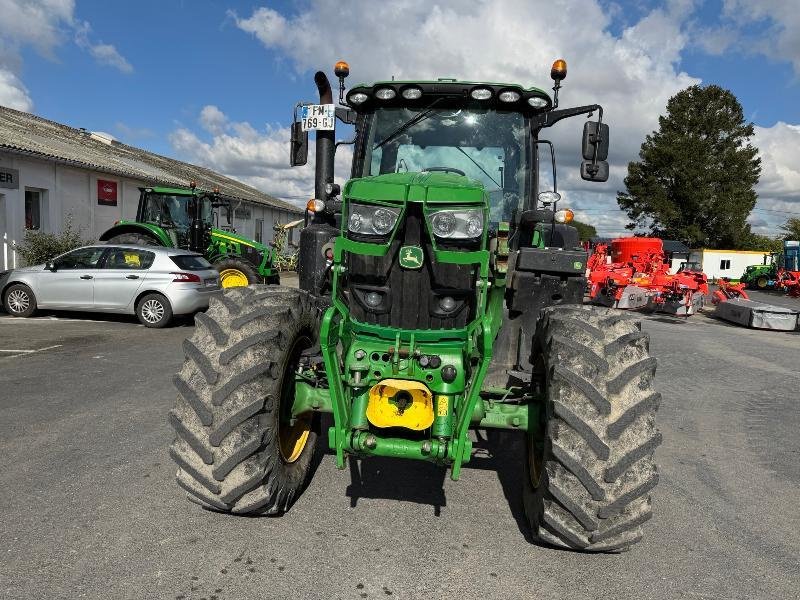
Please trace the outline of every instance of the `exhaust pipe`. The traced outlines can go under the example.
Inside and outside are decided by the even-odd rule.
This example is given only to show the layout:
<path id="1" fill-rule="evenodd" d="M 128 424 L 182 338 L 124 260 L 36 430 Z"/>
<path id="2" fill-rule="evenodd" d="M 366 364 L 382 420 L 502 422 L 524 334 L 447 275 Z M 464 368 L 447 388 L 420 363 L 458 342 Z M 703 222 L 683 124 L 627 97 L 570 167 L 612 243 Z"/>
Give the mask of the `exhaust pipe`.
<path id="1" fill-rule="evenodd" d="M 335 132 L 331 130 L 316 130 L 316 160 L 315 183 L 315 198 L 327 201 L 326 184 L 333 183 L 334 174 Z M 333 104 L 332 90 L 328 78 L 324 72 L 318 71 L 313 78 L 318 89 L 320 104 Z"/>

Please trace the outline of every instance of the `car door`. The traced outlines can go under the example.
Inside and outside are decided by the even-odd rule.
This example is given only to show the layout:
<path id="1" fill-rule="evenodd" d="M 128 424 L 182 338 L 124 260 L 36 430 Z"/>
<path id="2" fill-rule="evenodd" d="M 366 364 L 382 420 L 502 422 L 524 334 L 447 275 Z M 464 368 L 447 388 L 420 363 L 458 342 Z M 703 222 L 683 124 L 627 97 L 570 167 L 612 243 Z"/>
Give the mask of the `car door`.
<path id="1" fill-rule="evenodd" d="M 148 270 L 155 260 L 155 253 L 140 249 L 120 247 L 111 247 L 95 277 L 94 290 L 94 304 L 96 310 L 115 312 L 130 312 L 134 309 L 132 304 Z"/>
<path id="2" fill-rule="evenodd" d="M 74 250 L 58 257 L 52 261 L 53 269 L 42 271 L 39 275 L 36 293 L 38 305 L 43 308 L 58 308 L 72 310 L 84 310 L 93 308 L 94 286 L 94 280 L 100 260 L 106 251 L 105 247 L 87 247 Z"/>

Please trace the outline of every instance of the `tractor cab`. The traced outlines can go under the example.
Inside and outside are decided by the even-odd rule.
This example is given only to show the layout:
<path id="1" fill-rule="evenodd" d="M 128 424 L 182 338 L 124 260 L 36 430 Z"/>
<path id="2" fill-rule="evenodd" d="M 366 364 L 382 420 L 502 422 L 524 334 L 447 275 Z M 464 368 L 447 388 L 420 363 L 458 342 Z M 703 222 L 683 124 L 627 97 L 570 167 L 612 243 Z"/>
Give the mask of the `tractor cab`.
<path id="1" fill-rule="evenodd" d="M 175 247 L 203 253 L 209 244 L 212 230 L 218 217 L 215 213 L 215 208 L 226 207 L 228 224 L 230 221 L 230 210 L 229 203 L 219 199 L 218 192 L 197 194 L 195 186 L 191 185 L 189 189 L 157 187 L 147 188 L 140 188 L 140 198 L 136 221 L 153 225 L 163 230 Z"/>

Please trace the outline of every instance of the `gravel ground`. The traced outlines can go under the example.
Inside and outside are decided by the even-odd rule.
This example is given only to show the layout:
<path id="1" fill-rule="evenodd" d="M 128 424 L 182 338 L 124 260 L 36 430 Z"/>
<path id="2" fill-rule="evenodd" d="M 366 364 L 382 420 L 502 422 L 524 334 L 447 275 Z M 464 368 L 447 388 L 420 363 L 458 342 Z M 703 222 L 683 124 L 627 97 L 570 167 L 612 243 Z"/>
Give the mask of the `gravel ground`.
<path id="1" fill-rule="evenodd" d="M 181 363 L 181 342 L 192 330 L 189 322 L 167 330 L 146 330 L 132 318 L 55 315 L 20 321 L 0 314 L 0 351 L 0 380 L 0 450 L 4 459 L 0 477 L 1 597 L 20 599 L 59 598 L 212 600 L 262 598 L 560 598 L 647 599 L 654 598 L 800 599 L 800 509 L 800 414 L 797 403 L 800 380 L 800 334 L 746 330 L 701 314 L 685 319 L 645 315 L 644 327 L 652 336 L 651 351 L 660 360 L 656 383 L 664 398 L 659 418 L 665 441 L 657 453 L 662 481 L 655 491 L 655 514 L 643 542 L 624 554 L 595 556 L 549 549 L 529 544 L 520 502 L 523 450 L 519 433 L 480 444 L 479 455 L 466 465 L 460 482 L 451 482 L 444 471 L 429 464 L 375 459 L 338 471 L 330 454 L 322 455 L 312 483 L 284 518 L 239 518 L 208 512 L 188 502 L 173 481 L 175 470 L 166 452 L 172 436 L 165 417 L 174 400 L 170 379 Z"/>

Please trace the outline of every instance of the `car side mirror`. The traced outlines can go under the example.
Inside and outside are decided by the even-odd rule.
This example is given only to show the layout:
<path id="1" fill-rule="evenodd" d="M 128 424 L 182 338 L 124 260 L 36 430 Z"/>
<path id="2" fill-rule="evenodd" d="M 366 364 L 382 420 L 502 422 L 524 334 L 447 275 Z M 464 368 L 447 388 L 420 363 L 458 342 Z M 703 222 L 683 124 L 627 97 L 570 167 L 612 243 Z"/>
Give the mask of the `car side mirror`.
<path id="1" fill-rule="evenodd" d="M 581 177 L 583 180 L 595 182 L 604 182 L 608 180 L 609 174 L 609 164 L 604 160 L 598 160 L 595 165 L 592 160 L 584 160 L 581 164 Z"/>
<path id="2" fill-rule="evenodd" d="M 290 150 L 290 166 L 303 166 L 307 164 L 308 150 L 308 131 L 303 131 L 302 126 L 300 121 L 296 121 L 292 123 L 291 129 Z"/>
<path id="3" fill-rule="evenodd" d="M 52 261 L 47 261 L 44 268 L 49 271 L 56 272 L 57 269 L 54 261 L 50 260 Z"/>

